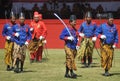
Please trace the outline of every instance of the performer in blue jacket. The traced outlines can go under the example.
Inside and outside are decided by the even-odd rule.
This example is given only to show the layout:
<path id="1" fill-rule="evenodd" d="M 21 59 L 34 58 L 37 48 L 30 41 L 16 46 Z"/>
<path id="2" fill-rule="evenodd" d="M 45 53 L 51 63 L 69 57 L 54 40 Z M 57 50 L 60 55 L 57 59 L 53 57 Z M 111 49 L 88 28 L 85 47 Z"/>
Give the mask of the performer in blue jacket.
<path id="1" fill-rule="evenodd" d="M 28 25 L 24 23 L 25 19 L 25 17 L 23 13 L 20 13 L 19 19 L 19 23 L 18 26 L 13 27 L 14 42 L 14 54 L 13 52 L 14 56 L 14 65 L 13 65 L 15 68 L 14 72 L 18 73 L 23 71 L 23 66 L 25 58 L 26 52 L 26 47 L 28 46 L 29 42 L 31 39 L 31 34 L 30 29 Z M 21 65 L 20 68 L 19 70 L 19 65 Z M 15 66 L 16 64 L 16 68 Z"/>
<path id="2" fill-rule="evenodd" d="M 83 64 L 86 66 L 84 67 L 90 67 L 90 65 L 92 62 L 92 57 L 94 46 L 94 44 L 97 38 L 95 35 L 95 31 L 97 27 L 96 23 L 94 22 L 92 22 L 92 16 L 91 12 L 87 12 L 85 15 L 85 20 L 81 25 L 78 31 L 80 36 L 81 38 L 82 36 L 82 40 L 80 45 L 80 49 L 78 51 L 78 56 L 76 56 L 80 58 L 81 56 L 83 60 Z M 88 57 L 88 63 L 87 65 L 86 61 Z"/>
<path id="3" fill-rule="evenodd" d="M 71 15 L 70 17 L 69 24 L 70 22 L 70 27 L 68 27 L 68 31 L 65 27 L 65 30 L 64 28 L 60 36 L 60 39 L 65 41 L 65 47 L 64 47 L 66 55 L 66 70 L 65 77 L 67 78 L 71 78 L 69 77 L 73 78 L 76 78 L 77 76 L 73 71 L 73 70 L 77 70 L 76 67 L 75 60 L 76 54 L 77 52 L 76 47 L 78 40 L 77 41 L 78 35 L 75 33 L 77 33 L 77 29 L 75 28 L 76 24 L 76 16 L 75 15 Z M 69 74 L 69 70 L 71 74 L 70 76 Z M 71 35 L 69 33 L 70 31 Z"/>
<path id="4" fill-rule="evenodd" d="M 115 24 L 113 23 L 114 19 L 112 14 L 110 14 L 112 13 L 108 14 L 108 19 L 107 23 L 102 24 L 101 26 L 97 28 L 96 32 L 96 36 L 100 38 L 101 40 L 101 65 L 104 69 L 105 70 L 105 74 L 103 75 L 108 76 L 110 75 L 108 71 L 109 71 L 112 66 L 113 55 L 114 49 L 115 47 L 116 49 L 116 45 L 118 42 L 118 32 Z"/>
<path id="5" fill-rule="evenodd" d="M 5 45 L 5 55 L 6 53 L 5 58 L 5 62 L 7 66 L 7 69 L 5 70 L 9 71 L 13 69 L 12 66 L 13 58 L 12 60 L 13 48 L 13 41 L 12 30 L 14 26 L 15 28 L 16 24 L 16 20 L 15 16 L 13 12 L 11 12 L 10 19 L 11 19 L 10 22 L 6 22 L 6 23 L 3 28 L 2 35 L 4 36 L 6 40 Z"/>

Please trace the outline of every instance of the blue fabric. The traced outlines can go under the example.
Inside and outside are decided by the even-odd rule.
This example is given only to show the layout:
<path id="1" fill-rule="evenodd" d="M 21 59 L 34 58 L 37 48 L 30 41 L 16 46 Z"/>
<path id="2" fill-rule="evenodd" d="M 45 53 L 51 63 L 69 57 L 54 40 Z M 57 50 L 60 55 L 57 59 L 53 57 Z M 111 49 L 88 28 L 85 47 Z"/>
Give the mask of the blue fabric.
<path id="1" fill-rule="evenodd" d="M 94 36 L 95 35 L 95 31 L 97 27 L 97 25 L 96 24 L 91 22 L 91 24 L 89 25 L 85 22 L 83 22 L 80 27 L 78 31 L 80 33 L 84 33 L 86 38 L 87 36 L 89 38 Z"/>
<path id="2" fill-rule="evenodd" d="M 115 25 L 114 24 L 111 26 L 110 26 L 106 23 L 103 24 L 99 27 L 97 29 L 95 34 L 97 35 L 95 36 L 99 36 L 101 34 L 106 36 L 106 40 L 104 40 L 104 43 L 109 44 L 119 43 L 118 42 L 118 32 Z"/>
<path id="3" fill-rule="evenodd" d="M 11 25 L 10 23 L 6 23 L 3 28 L 2 34 L 4 37 L 9 36 L 11 37 L 10 40 L 13 41 L 12 30 L 13 32 L 13 27 L 17 26 L 17 24 Z"/>
<path id="4" fill-rule="evenodd" d="M 62 33 L 60 35 L 60 39 L 65 41 L 65 45 L 68 45 L 66 46 L 72 49 L 76 49 L 77 42 L 78 42 L 76 33 L 77 31 L 71 28 L 68 28 L 68 29 L 74 38 L 74 40 L 73 41 L 67 40 L 65 39 L 70 36 L 70 35 L 67 30 L 66 28 L 64 29 L 63 29 Z"/>
<path id="5" fill-rule="evenodd" d="M 15 42 L 21 46 L 24 45 L 27 40 L 31 40 L 32 37 L 31 34 L 29 26 L 25 24 L 25 25 L 22 26 L 18 25 L 14 27 L 13 28 L 13 33 L 19 33 L 19 37 L 15 37 L 14 35 L 14 42 Z"/>

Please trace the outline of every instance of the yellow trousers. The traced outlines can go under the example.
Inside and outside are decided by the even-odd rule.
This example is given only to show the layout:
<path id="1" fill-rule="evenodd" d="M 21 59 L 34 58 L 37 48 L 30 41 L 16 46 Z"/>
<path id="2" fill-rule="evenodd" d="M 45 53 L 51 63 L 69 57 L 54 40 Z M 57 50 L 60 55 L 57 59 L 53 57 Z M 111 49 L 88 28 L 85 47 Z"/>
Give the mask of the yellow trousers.
<path id="1" fill-rule="evenodd" d="M 76 55 L 77 51 L 69 48 L 66 46 L 65 47 L 66 59 L 66 66 L 71 70 L 77 70 L 75 60 Z"/>
<path id="2" fill-rule="evenodd" d="M 101 65 L 104 69 L 108 69 L 109 70 L 112 66 L 113 54 L 114 50 L 111 45 L 102 45 L 101 48 Z"/>
<path id="3" fill-rule="evenodd" d="M 80 58 L 80 57 L 83 58 L 83 56 L 92 56 L 94 47 L 94 42 L 89 38 L 83 38 L 81 42 L 80 48 L 78 50 L 77 55 L 78 53 L 77 57 Z"/>
<path id="4" fill-rule="evenodd" d="M 8 65 L 12 65 L 12 59 L 13 47 L 13 42 L 7 41 L 5 43 L 5 58 L 4 59 L 6 64 Z"/>

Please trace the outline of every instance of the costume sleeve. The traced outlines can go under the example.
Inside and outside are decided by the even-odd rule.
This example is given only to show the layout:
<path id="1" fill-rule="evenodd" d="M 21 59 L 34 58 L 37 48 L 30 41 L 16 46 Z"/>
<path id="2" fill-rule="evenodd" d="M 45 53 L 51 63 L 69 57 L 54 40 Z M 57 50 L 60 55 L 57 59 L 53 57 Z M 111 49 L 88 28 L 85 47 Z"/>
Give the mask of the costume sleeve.
<path id="1" fill-rule="evenodd" d="M 95 32 L 96 34 L 96 29 L 98 28 L 96 24 L 94 24 L 94 34 L 96 37 Z"/>
<path id="2" fill-rule="evenodd" d="M 116 30 L 115 35 L 115 44 L 119 43 L 118 42 L 118 30 Z"/>
<path id="3" fill-rule="evenodd" d="M 30 27 L 28 26 L 27 38 L 28 43 L 32 38 L 31 32 L 30 31 Z"/>
<path id="4" fill-rule="evenodd" d="M 17 25 L 16 25 L 12 27 L 12 36 L 15 36 L 16 30 L 16 26 L 19 26 Z"/>
<path id="5" fill-rule="evenodd" d="M 59 38 L 62 40 L 67 40 L 67 38 L 69 35 L 68 31 L 65 29 L 67 28 L 63 29 L 62 33 L 61 33 Z"/>
<path id="6" fill-rule="evenodd" d="M 84 32 L 83 31 L 83 25 L 82 23 L 78 31 L 80 33 Z"/>
<path id="7" fill-rule="evenodd" d="M 5 24 L 3 28 L 2 34 L 4 37 L 8 35 L 6 33 L 7 31 L 7 24 Z"/>
<path id="8" fill-rule="evenodd" d="M 42 23 L 43 31 L 42 32 L 42 36 L 46 38 L 47 34 L 47 29 L 43 21 Z"/>
<path id="9" fill-rule="evenodd" d="M 101 26 L 96 28 L 95 35 L 100 38 L 100 37 L 102 33 L 102 24 Z"/>

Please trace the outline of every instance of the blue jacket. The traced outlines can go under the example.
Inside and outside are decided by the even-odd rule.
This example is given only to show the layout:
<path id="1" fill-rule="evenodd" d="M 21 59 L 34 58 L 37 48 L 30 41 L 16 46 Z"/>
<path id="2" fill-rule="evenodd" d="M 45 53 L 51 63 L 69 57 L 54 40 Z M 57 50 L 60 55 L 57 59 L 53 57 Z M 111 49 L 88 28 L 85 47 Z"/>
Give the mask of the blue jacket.
<path id="1" fill-rule="evenodd" d="M 90 23 L 92 24 L 88 25 L 86 21 L 82 23 L 78 31 L 80 33 L 84 33 L 85 35 L 85 37 L 89 38 L 94 36 L 95 35 L 95 31 L 97 27 L 97 25 L 93 22 Z"/>
<path id="2" fill-rule="evenodd" d="M 19 45 L 21 46 L 26 44 L 25 43 L 26 41 L 30 41 L 32 36 L 31 35 L 30 29 L 28 25 L 24 24 L 26 25 L 20 26 L 22 25 L 18 25 L 14 27 L 13 28 L 13 36 L 15 33 L 19 33 L 19 36 L 18 37 L 14 36 L 14 42 L 15 42 Z"/>
<path id="3" fill-rule="evenodd" d="M 12 25 L 11 23 L 6 23 L 3 28 L 2 34 L 4 37 L 9 36 L 12 38 L 9 40 L 13 41 L 13 38 L 12 33 L 13 27 L 17 26 L 17 24 Z"/>
<path id="4" fill-rule="evenodd" d="M 114 23 L 113 26 L 110 26 L 106 23 L 103 24 L 99 27 L 97 29 L 95 35 L 96 33 L 96 36 L 100 38 L 100 35 L 105 35 L 106 36 L 106 40 L 105 38 L 104 43 L 109 44 L 119 43 L 118 42 L 118 32 Z"/>
<path id="5" fill-rule="evenodd" d="M 66 28 L 64 29 L 63 29 L 62 33 L 60 35 L 60 39 L 65 41 L 65 45 L 68 45 L 66 46 L 72 49 L 76 49 L 77 42 L 78 42 L 76 33 L 77 31 L 76 30 L 72 28 L 68 28 L 70 32 L 74 38 L 74 40 L 73 41 L 67 40 L 67 36 L 68 38 L 70 36 Z"/>

